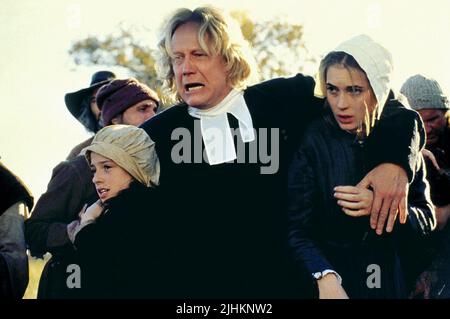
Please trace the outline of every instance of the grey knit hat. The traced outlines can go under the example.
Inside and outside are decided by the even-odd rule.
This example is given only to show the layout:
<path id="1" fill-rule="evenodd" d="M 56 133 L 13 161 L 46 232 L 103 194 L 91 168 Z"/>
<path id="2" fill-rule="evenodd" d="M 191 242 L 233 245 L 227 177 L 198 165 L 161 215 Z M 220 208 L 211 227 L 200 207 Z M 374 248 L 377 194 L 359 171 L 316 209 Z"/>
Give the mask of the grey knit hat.
<path id="1" fill-rule="evenodd" d="M 401 87 L 400 91 L 407 99 L 409 104 L 414 110 L 429 109 L 448 109 L 450 108 L 447 96 L 443 92 L 440 86 L 436 80 L 417 74 L 407 79 L 405 83 Z"/>

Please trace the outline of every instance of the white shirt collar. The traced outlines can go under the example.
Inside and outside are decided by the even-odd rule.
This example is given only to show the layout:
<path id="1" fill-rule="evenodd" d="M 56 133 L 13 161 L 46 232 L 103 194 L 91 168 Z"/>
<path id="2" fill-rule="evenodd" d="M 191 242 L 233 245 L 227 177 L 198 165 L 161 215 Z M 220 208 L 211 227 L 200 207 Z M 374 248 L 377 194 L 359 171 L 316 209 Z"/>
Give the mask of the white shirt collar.
<path id="1" fill-rule="evenodd" d="M 244 142 L 250 142 L 255 140 L 255 135 L 251 116 L 243 96 L 243 92 L 233 88 L 228 95 L 217 105 L 212 108 L 206 110 L 196 109 L 198 108 L 188 107 L 188 113 L 192 116 L 200 119 L 200 124 L 203 141 L 204 142 L 209 164 L 214 165 L 232 161 L 237 158 L 231 130 L 226 113 L 232 114 L 239 122 L 239 127 L 242 138 Z"/>

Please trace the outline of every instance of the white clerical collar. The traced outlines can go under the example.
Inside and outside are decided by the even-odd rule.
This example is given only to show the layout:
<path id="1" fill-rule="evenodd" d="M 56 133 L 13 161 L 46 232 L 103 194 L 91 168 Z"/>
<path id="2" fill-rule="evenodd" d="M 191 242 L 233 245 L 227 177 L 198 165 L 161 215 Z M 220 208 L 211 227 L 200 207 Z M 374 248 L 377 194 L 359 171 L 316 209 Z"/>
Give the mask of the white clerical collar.
<path id="1" fill-rule="evenodd" d="M 243 92 L 233 88 L 230 93 L 217 105 L 212 108 L 206 110 L 196 109 L 198 108 L 188 107 L 188 113 L 192 116 L 200 119 L 200 124 L 203 141 L 204 142 L 209 164 L 214 165 L 232 161 L 237 158 L 231 130 L 226 113 L 232 114 L 239 122 L 239 127 L 243 142 L 251 142 L 255 140 L 252 119 L 244 98 Z"/>

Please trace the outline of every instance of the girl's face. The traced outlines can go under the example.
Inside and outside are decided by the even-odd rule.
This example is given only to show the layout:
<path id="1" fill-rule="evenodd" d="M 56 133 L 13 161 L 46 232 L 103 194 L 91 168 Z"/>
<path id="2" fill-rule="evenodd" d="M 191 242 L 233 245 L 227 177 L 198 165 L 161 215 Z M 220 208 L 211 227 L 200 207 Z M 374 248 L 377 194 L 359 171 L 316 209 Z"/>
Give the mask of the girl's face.
<path id="1" fill-rule="evenodd" d="M 93 178 L 93 182 L 96 188 L 99 197 L 102 203 L 111 198 L 116 196 L 119 192 L 129 187 L 130 184 L 133 179 L 131 175 L 113 161 L 94 152 L 91 152 L 90 159 L 91 157 L 91 169 L 94 175 Z"/>
<path id="2" fill-rule="evenodd" d="M 375 96 L 366 76 L 362 71 L 352 68 L 347 68 L 341 65 L 334 65 L 328 68 L 326 76 L 326 96 L 335 118 L 341 129 L 354 133 L 359 129 L 363 129 L 363 123 L 369 126 L 368 122 L 372 115 L 377 103 Z"/>

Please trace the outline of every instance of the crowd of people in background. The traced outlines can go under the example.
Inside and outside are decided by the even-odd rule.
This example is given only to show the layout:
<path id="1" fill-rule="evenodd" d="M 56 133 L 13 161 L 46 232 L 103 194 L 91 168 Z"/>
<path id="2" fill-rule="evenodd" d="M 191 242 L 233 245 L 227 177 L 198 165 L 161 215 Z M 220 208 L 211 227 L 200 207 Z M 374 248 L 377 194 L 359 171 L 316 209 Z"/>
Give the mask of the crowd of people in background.
<path id="1" fill-rule="evenodd" d="M 322 58 L 316 78 L 303 74 L 254 83 L 255 62 L 236 22 L 222 11 L 208 5 L 194 10 L 182 8 L 172 13 L 164 23 L 158 44 L 160 52 L 158 70 L 169 96 L 176 102 L 163 110 L 157 91 L 134 78 L 119 79 L 110 70 L 93 73 L 89 86 L 64 96 L 67 109 L 94 136 L 74 147 L 66 159 L 54 168 L 47 190 L 36 202 L 23 182 L 4 166 L 0 165 L 0 298 L 22 298 L 28 283 L 27 249 L 31 256 L 41 258 L 47 253 L 52 254 L 42 272 L 37 295 L 38 299 L 115 298 L 318 298 L 324 299 L 450 298 L 450 231 L 447 222 L 450 216 L 450 106 L 446 95 L 435 80 L 420 74 L 410 76 L 397 93 L 392 86 L 393 62 L 388 49 L 365 34 L 346 40 Z"/>

